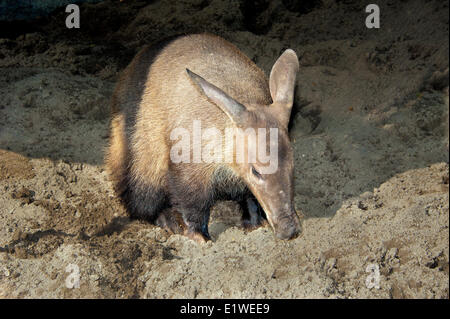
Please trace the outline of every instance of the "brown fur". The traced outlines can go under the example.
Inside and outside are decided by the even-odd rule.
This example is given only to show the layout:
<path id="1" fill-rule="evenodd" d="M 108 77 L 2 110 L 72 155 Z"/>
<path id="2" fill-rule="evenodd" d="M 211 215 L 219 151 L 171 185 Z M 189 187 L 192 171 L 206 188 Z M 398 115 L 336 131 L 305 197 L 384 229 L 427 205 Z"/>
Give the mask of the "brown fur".
<path id="1" fill-rule="evenodd" d="M 226 127 L 234 127 L 233 122 L 199 90 L 186 73 L 187 68 L 219 87 L 232 98 L 246 105 L 249 110 L 257 110 L 272 103 L 267 78 L 259 68 L 233 45 L 221 38 L 206 34 L 196 34 L 172 39 L 155 46 L 143 48 L 124 71 L 117 84 L 112 100 L 111 138 L 106 158 L 106 164 L 118 193 L 122 198 L 133 216 L 145 217 L 152 221 L 158 219 L 158 212 L 170 206 L 179 207 L 188 210 L 208 210 L 219 193 L 234 193 L 239 200 L 244 193 L 249 193 L 241 178 L 242 173 L 234 163 L 227 165 L 223 163 L 191 163 L 188 167 L 172 164 L 169 157 L 170 148 L 175 141 L 169 140 L 170 132 L 176 127 L 191 128 L 193 119 L 201 119 L 202 128 L 215 127 L 223 132 Z M 187 225 L 191 222 L 207 223 L 207 218 L 191 214 L 182 214 Z M 270 112 L 265 116 L 269 121 L 277 122 Z M 228 151 L 229 145 L 224 145 L 224 151 Z M 195 228 L 192 232 L 203 232 Z M 206 219 L 198 222 L 199 218 Z"/>

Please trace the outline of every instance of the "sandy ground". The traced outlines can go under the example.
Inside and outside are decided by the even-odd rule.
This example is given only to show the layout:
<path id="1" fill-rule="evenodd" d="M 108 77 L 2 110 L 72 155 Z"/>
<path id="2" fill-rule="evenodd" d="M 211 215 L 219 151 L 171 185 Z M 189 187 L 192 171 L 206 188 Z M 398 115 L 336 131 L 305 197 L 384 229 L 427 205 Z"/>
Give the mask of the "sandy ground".
<path id="1" fill-rule="evenodd" d="M 357 1 L 313 1 L 301 6 L 294 1 L 176 1 L 163 0 L 150 3 L 107 1 L 97 4 L 82 5 L 82 28 L 68 31 L 64 26 L 65 14 L 61 9 L 46 18 L 0 31 L 0 225 L 0 297 L 41 298 L 55 297 L 138 298 L 449 298 L 449 178 L 448 155 L 448 3 L 441 1 L 378 1 L 382 13 L 381 28 L 377 30 L 365 28 L 364 4 Z M 219 202 L 214 208 L 210 228 L 213 241 L 199 245 L 181 236 L 172 235 L 143 221 L 130 220 L 114 195 L 103 165 L 103 153 L 108 140 L 109 101 L 118 72 L 123 69 L 142 45 L 173 34 L 207 31 L 221 35 L 237 45 L 267 73 L 282 50 L 289 47 L 298 52 L 301 68 L 297 83 L 295 111 L 291 119 L 291 137 L 295 150 L 296 206 L 303 214 L 301 236 L 291 241 L 278 241 L 268 227 L 246 232 L 239 225 L 239 209 L 234 202 Z M 379 270 L 379 280 L 371 281 Z"/>

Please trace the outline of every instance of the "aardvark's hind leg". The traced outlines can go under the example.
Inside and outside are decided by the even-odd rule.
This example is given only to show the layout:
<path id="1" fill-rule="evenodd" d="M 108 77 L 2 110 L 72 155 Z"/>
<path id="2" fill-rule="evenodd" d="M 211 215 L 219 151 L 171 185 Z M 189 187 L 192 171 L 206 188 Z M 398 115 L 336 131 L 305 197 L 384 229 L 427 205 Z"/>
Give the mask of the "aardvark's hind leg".
<path id="1" fill-rule="evenodd" d="M 161 211 L 168 207 L 168 202 L 167 195 L 161 187 L 156 187 L 145 183 L 128 181 L 126 190 L 123 192 L 122 197 L 132 218 L 144 219 L 148 221 L 154 223 Z"/>

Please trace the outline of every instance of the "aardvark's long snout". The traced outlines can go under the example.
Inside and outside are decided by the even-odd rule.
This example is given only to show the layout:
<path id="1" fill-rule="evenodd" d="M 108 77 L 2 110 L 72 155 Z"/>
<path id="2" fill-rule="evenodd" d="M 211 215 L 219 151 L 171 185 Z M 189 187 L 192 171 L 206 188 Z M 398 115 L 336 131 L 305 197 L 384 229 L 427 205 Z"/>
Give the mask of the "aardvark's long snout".
<path id="1" fill-rule="evenodd" d="M 294 211 L 288 214 L 286 213 L 281 216 L 272 222 L 275 234 L 280 239 L 292 239 L 296 237 L 300 234 L 300 224 L 298 216 Z"/>

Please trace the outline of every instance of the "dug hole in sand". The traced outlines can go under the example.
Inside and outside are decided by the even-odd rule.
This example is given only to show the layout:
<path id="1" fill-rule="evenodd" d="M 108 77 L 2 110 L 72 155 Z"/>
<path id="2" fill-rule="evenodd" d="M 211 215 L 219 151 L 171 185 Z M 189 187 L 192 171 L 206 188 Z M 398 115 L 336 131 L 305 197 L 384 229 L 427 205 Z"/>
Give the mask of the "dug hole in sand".
<path id="1" fill-rule="evenodd" d="M 449 298 L 448 40 L 448 2 L 436 1 L 377 2 L 384 13 L 380 30 L 366 29 L 364 3 L 357 1 L 318 1 L 309 7 L 299 7 L 290 1 L 273 1 L 254 6 L 238 1 L 175 2 L 162 0 L 149 4 L 112 1 L 80 5 L 84 26 L 73 35 L 64 26 L 64 7 L 31 26 L 0 32 L 0 215 L 0 297 L 7 298 L 221 298 Z M 301 236 L 291 241 L 278 241 L 268 226 L 246 233 L 239 225 L 240 212 L 236 203 L 223 201 L 214 207 L 210 224 L 211 242 L 201 245 L 138 220 L 130 220 L 114 194 L 103 165 L 103 154 L 108 141 L 109 101 L 117 76 L 143 45 L 174 34 L 205 31 L 204 27 L 234 43 L 267 73 L 282 50 L 289 47 L 296 51 L 300 60 L 295 109 L 291 118 L 291 140 L 295 149 L 296 207 L 303 215 Z"/>

